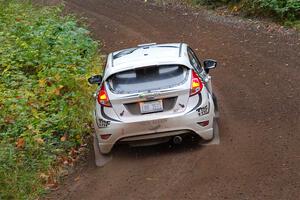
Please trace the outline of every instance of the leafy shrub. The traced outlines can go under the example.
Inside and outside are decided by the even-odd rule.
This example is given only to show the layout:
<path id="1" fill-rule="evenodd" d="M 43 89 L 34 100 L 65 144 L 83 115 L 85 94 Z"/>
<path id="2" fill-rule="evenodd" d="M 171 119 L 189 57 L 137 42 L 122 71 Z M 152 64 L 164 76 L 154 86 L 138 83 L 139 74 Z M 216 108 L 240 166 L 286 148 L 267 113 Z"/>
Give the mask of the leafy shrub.
<path id="1" fill-rule="evenodd" d="M 300 17 L 300 1 L 298 0 L 255 0 L 250 8 L 256 10 L 254 11 L 266 12 L 270 15 L 272 15 L 281 20 L 295 20 Z"/>
<path id="2" fill-rule="evenodd" d="M 228 5 L 235 5 L 239 7 L 243 11 L 249 14 L 256 15 L 270 16 L 282 22 L 291 22 L 295 21 L 300 20 L 300 1 L 298 0 L 186 0 L 193 4 L 211 5 L 216 6 L 227 4 Z"/>
<path id="3" fill-rule="evenodd" d="M 65 154 L 73 148 L 82 144 L 85 136 L 91 132 L 90 125 L 90 91 L 86 81 L 87 76 L 97 67 L 99 69 L 97 57 L 98 44 L 90 38 L 89 33 L 86 29 L 79 27 L 74 17 L 70 16 L 61 17 L 61 7 L 37 7 L 23 1 L 10 1 L 0 0 L 0 90 L 0 199 L 35 199 L 43 191 L 42 184 L 46 182 L 41 176 L 46 174 L 61 155 Z"/>

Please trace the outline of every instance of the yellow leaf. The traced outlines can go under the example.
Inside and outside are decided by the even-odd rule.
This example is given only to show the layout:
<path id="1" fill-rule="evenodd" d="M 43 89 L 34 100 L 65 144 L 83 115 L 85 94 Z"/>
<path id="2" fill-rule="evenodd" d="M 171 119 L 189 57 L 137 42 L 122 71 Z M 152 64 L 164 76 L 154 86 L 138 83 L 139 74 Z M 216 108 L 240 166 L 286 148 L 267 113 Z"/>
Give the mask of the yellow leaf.
<path id="1" fill-rule="evenodd" d="M 44 142 L 45 141 L 41 138 L 36 138 L 35 141 L 39 144 L 43 144 Z"/>
<path id="2" fill-rule="evenodd" d="M 44 173 L 40 173 L 39 177 L 40 175 L 40 178 L 47 180 L 49 177 L 49 175 L 47 175 Z"/>
<path id="3" fill-rule="evenodd" d="M 55 76 L 56 81 L 59 81 L 60 80 L 60 76 L 61 75 L 57 74 Z"/>
<path id="4" fill-rule="evenodd" d="M 28 125 L 27 127 L 30 131 L 31 129 L 32 131 L 33 127 L 32 125 Z"/>
<path id="5" fill-rule="evenodd" d="M 60 91 L 57 87 L 54 91 L 54 94 L 58 96 L 60 95 Z"/>
<path id="6" fill-rule="evenodd" d="M 237 12 L 238 11 L 238 7 L 236 6 L 235 5 L 232 9 L 233 12 Z"/>
<path id="7" fill-rule="evenodd" d="M 40 118 L 38 114 L 38 111 L 35 109 L 31 109 L 32 114 L 35 118 L 39 119 Z"/>
<path id="8" fill-rule="evenodd" d="M 46 83 L 46 80 L 44 79 L 40 79 L 39 82 L 39 86 L 41 87 L 45 87 Z"/>
<path id="9" fill-rule="evenodd" d="M 60 93 L 61 89 L 65 86 L 59 85 L 58 87 L 54 89 L 53 93 L 58 96 L 60 95 Z"/>

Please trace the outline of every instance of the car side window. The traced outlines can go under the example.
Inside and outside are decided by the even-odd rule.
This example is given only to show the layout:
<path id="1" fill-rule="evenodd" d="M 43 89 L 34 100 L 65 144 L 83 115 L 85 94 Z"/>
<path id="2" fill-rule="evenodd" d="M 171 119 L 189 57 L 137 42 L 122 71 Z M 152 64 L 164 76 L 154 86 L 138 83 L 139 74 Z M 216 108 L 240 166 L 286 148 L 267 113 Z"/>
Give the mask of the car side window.
<path id="1" fill-rule="evenodd" d="M 203 68 L 202 68 L 200 63 L 198 59 L 192 49 L 189 47 L 188 49 L 188 53 L 189 59 L 191 64 L 194 68 L 199 74 L 203 71 Z"/>

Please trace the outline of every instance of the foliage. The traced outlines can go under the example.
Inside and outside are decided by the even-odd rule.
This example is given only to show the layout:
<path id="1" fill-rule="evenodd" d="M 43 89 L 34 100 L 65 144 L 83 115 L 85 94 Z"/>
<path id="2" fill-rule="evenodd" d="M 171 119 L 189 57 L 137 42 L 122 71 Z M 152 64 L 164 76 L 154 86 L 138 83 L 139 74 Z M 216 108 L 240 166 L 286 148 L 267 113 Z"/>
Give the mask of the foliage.
<path id="1" fill-rule="evenodd" d="M 253 13 L 257 13 L 261 15 L 265 15 L 272 16 L 282 21 L 294 21 L 298 19 L 300 19 L 300 1 L 298 0 L 257 0 L 249 1 L 249 0 L 243 2 L 243 6 L 248 10 Z"/>
<path id="2" fill-rule="evenodd" d="M 72 149 L 81 145 L 85 136 L 90 132 L 90 96 L 91 92 L 86 82 L 87 76 L 97 67 L 97 52 L 98 44 L 90 38 L 89 33 L 86 29 L 79 27 L 74 17 L 70 16 L 61 17 L 62 8 L 58 7 L 37 7 L 23 1 L 10 1 L 0 0 L 0 81 L 0 199 L 36 199 L 43 191 L 42 183 L 46 183 L 45 176 L 60 156 L 64 155 Z"/>
<path id="3" fill-rule="evenodd" d="M 274 18 L 280 21 L 280 22 L 297 23 L 297 20 L 300 20 L 300 0 L 186 0 L 195 5 L 199 4 L 217 6 L 226 4 L 233 7 L 238 8 L 247 13 L 252 15 L 256 15 L 269 16 Z"/>

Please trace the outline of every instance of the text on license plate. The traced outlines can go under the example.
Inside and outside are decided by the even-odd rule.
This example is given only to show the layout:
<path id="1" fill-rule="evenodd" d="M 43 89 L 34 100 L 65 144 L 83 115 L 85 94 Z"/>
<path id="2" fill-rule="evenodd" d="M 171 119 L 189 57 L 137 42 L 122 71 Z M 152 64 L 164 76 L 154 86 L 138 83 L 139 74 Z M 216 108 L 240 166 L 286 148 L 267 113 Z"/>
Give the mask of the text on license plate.
<path id="1" fill-rule="evenodd" d="M 151 113 L 156 112 L 163 111 L 163 105 L 162 100 L 158 100 L 154 101 L 142 102 L 141 101 L 140 106 L 141 113 Z"/>

